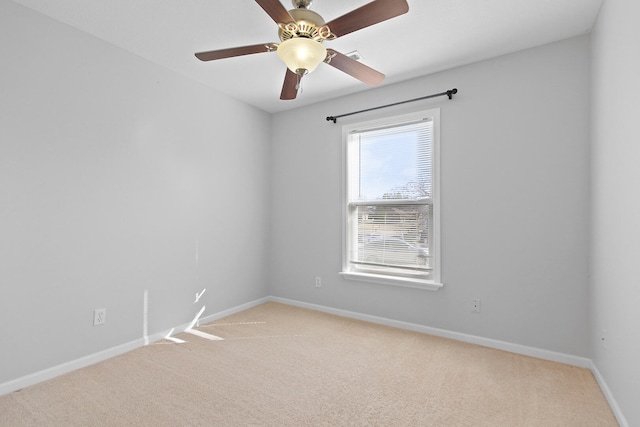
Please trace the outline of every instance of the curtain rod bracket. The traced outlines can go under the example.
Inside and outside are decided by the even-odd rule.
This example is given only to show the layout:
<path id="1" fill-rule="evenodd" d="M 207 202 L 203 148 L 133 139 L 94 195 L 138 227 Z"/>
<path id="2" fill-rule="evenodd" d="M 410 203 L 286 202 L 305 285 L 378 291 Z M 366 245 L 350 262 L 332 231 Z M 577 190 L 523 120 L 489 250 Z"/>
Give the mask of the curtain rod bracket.
<path id="1" fill-rule="evenodd" d="M 380 106 L 358 111 L 335 116 L 327 116 L 326 119 L 328 121 L 333 121 L 333 123 L 336 123 L 338 118 L 344 117 L 365 112 L 398 105 L 425 99 L 441 96 L 447 96 L 450 101 L 453 97 L 453 95 L 458 93 L 458 88 L 454 88 L 444 92 L 413 99 Z"/>

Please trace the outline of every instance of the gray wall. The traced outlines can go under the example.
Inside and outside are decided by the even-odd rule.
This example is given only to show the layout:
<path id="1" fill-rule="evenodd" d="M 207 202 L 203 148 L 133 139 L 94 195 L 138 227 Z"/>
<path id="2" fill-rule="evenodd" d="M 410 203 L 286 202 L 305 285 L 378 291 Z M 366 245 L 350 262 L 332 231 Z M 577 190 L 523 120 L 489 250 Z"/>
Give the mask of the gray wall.
<path id="1" fill-rule="evenodd" d="M 450 70 L 445 72 L 324 103 L 274 115 L 272 127 L 271 236 L 271 295 L 580 356 L 589 356 L 588 307 L 589 112 L 589 38 L 584 36 Z M 436 106 L 441 107 L 442 280 L 446 286 L 437 292 L 349 281 L 338 275 L 341 267 L 342 170 L 341 125 L 355 121 Z M 339 120 L 338 125 L 325 121 L 325 117 L 447 90 L 456 86 L 460 92 L 451 102 L 443 97 Z M 482 298 L 482 314 L 472 314 L 472 298 Z M 323 286 L 316 289 L 313 277 L 322 276 Z"/>
<path id="2" fill-rule="evenodd" d="M 268 295 L 264 255 L 265 231 L 268 227 L 267 197 L 269 116 L 96 39 L 6 0 L 0 2 L 0 270 L 0 383 L 143 337 L 143 294 L 148 293 L 148 334 L 189 322 L 204 304 L 207 315 Z M 107 308 L 107 325 L 92 327 L 93 308 Z M 207 288 L 197 305 L 194 294 Z"/>
<path id="3" fill-rule="evenodd" d="M 591 262 L 591 318 L 592 358 L 625 415 L 629 426 L 640 426 L 640 330 L 640 281 L 638 274 L 640 251 L 640 134 L 638 128 L 638 115 L 640 111 L 640 57 L 638 53 L 640 34 L 637 19 L 640 15 L 640 3 L 621 0 L 605 0 L 593 34 L 592 93 L 592 130 L 593 174 Z"/>

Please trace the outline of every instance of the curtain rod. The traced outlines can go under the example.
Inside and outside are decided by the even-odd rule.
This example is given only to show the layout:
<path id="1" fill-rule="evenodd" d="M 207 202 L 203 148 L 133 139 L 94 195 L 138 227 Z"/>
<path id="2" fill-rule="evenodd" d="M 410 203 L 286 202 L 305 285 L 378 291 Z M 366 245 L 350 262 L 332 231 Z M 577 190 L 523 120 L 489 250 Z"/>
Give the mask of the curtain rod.
<path id="1" fill-rule="evenodd" d="M 425 99 L 442 96 L 447 96 L 451 100 L 454 94 L 458 92 L 457 88 L 453 88 L 455 89 L 448 90 L 444 92 L 425 96 L 423 97 L 407 100 L 385 105 L 362 110 L 335 116 L 327 116 L 326 119 L 328 121 L 333 121 L 333 123 L 336 123 L 338 118 L 344 117 L 361 113 L 379 109 L 398 105 Z"/>

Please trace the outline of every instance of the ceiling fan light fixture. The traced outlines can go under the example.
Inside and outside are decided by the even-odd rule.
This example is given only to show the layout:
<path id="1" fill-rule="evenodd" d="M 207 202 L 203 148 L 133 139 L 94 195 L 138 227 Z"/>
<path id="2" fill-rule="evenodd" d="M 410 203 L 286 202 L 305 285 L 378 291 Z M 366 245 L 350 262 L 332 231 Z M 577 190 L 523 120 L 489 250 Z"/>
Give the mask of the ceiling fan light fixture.
<path id="1" fill-rule="evenodd" d="M 278 46 L 277 53 L 279 57 L 293 73 L 300 74 L 301 70 L 306 70 L 306 73 L 310 73 L 316 69 L 319 64 L 325 60 L 327 52 L 324 46 L 319 42 L 312 39 L 300 37 L 296 37 L 284 41 Z"/>

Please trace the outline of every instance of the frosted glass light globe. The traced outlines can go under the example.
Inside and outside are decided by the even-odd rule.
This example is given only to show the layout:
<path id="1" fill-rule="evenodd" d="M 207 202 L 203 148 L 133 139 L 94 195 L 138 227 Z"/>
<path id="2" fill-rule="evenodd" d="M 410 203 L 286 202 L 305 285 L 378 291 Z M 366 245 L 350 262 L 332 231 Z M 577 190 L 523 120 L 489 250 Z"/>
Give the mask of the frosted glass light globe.
<path id="1" fill-rule="evenodd" d="M 320 63 L 326 58 L 326 48 L 320 42 L 307 38 L 297 37 L 286 40 L 278 46 L 277 53 L 280 58 L 292 72 L 299 74 L 298 70 L 305 70 L 309 73 L 315 70 Z"/>

